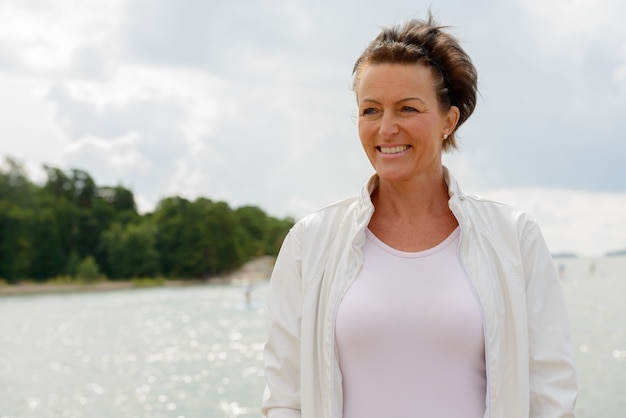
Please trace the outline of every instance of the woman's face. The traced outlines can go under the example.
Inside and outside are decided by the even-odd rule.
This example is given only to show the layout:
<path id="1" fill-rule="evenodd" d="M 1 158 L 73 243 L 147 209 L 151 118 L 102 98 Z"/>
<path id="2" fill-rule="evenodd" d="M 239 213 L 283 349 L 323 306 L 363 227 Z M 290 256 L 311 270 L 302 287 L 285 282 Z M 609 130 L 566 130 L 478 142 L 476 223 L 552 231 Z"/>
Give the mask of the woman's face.
<path id="1" fill-rule="evenodd" d="M 362 145 L 373 167 L 383 181 L 409 181 L 433 174 L 440 173 L 443 136 L 452 132 L 458 120 L 459 110 L 453 106 L 448 111 L 443 112 L 437 99 L 431 67 L 419 64 L 373 64 L 364 68 L 356 91 L 359 109 L 358 130 Z"/>

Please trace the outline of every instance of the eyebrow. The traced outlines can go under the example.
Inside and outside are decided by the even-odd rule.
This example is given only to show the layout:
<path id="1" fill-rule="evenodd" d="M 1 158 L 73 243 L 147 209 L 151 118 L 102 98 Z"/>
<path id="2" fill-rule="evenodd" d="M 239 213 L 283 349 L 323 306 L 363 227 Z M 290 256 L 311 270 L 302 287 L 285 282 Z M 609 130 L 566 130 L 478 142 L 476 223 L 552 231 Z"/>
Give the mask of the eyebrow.
<path id="1" fill-rule="evenodd" d="M 424 104 L 426 104 L 426 102 L 425 101 L 418 97 L 408 97 L 399 100 L 394 103 L 394 104 L 398 104 L 409 101 L 414 101 L 412 100 L 418 101 Z M 374 99 L 365 98 L 360 101 L 360 103 L 367 102 L 378 104 L 380 104 L 380 102 Z"/>

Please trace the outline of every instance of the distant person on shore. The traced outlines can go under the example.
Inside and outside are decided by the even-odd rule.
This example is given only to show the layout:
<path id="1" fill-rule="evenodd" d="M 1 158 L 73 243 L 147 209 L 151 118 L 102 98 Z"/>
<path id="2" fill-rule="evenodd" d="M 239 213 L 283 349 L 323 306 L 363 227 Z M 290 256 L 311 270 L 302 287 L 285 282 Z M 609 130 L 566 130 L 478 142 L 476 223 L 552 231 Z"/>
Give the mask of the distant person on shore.
<path id="1" fill-rule="evenodd" d="M 245 288 L 244 293 L 246 304 L 246 306 L 250 307 L 252 303 L 252 286 L 251 284 L 247 284 Z"/>
<path id="2" fill-rule="evenodd" d="M 442 161 L 442 153 L 456 148 L 456 131 L 474 111 L 478 79 L 474 65 L 456 39 L 429 16 L 426 21 L 412 20 L 403 25 L 384 28 L 355 62 L 353 87 L 358 105 L 358 134 L 375 173 L 357 196 L 332 205 L 300 220 L 287 235 L 272 274 L 267 302 L 268 338 L 265 353 L 267 387 L 263 401 L 264 416 L 279 418 L 406 418 L 410 417 L 573 418 L 577 387 L 568 321 L 555 265 L 536 223 L 525 213 L 495 202 L 464 193 Z"/>

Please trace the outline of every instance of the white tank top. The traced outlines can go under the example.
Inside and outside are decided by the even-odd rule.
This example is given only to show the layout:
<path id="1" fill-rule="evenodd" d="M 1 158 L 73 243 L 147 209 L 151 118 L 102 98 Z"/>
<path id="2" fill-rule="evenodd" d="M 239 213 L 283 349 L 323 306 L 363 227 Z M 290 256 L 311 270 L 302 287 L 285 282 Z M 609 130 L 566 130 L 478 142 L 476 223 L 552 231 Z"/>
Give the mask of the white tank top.
<path id="1" fill-rule="evenodd" d="M 437 247 L 422 252 L 402 252 L 389 247 L 367 230 L 363 266 L 339 306 L 335 326 L 336 340 L 342 377 L 344 403 L 343 418 L 413 418 L 417 417 L 440 418 L 482 418 L 485 411 L 486 383 L 484 337 L 480 308 L 459 258 L 458 251 L 460 231 L 459 227 Z"/>

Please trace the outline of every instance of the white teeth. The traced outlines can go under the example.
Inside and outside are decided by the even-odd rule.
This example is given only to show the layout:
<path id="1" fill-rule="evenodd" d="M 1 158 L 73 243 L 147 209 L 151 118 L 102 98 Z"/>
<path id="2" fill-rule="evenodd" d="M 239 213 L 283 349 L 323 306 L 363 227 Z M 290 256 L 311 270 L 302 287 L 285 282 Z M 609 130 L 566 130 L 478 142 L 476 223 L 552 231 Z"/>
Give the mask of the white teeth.
<path id="1" fill-rule="evenodd" d="M 385 147 L 379 147 L 381 153 L 386 154 L 393 154 L 402 152 L 408 149 L 410 147 L 407 145 L 401 145 L 403 146 Z"/>

